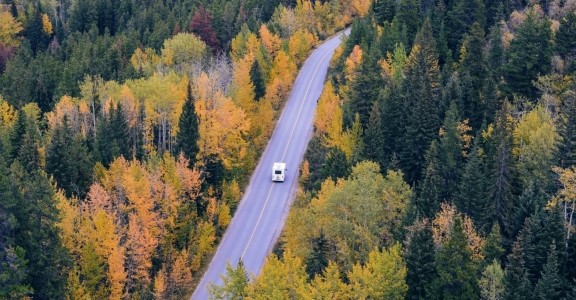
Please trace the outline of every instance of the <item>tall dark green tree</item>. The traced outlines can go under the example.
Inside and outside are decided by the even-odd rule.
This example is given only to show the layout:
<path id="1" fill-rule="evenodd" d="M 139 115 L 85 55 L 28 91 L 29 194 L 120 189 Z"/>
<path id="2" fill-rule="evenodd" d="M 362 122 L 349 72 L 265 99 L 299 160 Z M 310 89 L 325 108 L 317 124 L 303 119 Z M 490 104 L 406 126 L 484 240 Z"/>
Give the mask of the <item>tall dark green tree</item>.
<path id="1" fill-rule="evenodd" d="M 568 58 L 572 58 L 576 57 L 576 12 L 571 12 L 560 21 L 560 26 L 556 34 L 556 48 L 559 54 L 563 57 Z"/>
<path id="2" fill-rule="evenodd" d="M 421 218 L 433 219 L 438 211 L 441 202 L 445 199 L 441 198 L 442 177 L 440 169 L 440 163 L 438 159 L 439 153 L 438 145 L 436 141 L 432 141 L 426 155 L 426 163 L 422 181 L 419 183 L 416 197 L 414 199 L 414 209 Z"/>
<path id="3" fill-rule="evenodd" d="M 376 19 L 381 26 L 386 22 L 391 23 L 394 18 L 396 10 L 396 1 L 390 0 L 378 0 L 373 2 L 373 9 Z"/>
<path id="4" fill-rule="evenodd" d="M 322 181 L 327 178 L 331 178 L 332 180 L 336 180 L 339 178 L 344 178 L 348 176 L 351 171 L 351 167 L 345 154 L 341 149 L 337 148 L 330 148 L 326 156 L 326 158 L 320 172 L 321 172 L 322 176 Z"/>
<path id="5" fill-rule="evenodd" d="M 515 163 L 512 152 L 513 142 L 513 125 L 510 120 L 510 109 L 508 104 L 505 104 L 503 108 L 497 114 L 494 127 L 494 131 L 491 142 L 495 153 L 490 153 L 492 161 L 490 167 L 488 178 L 489 193 L 488 198 L 488 205 L 484 209 L 487 223 L 486 225 L 491 226 L 493 222 L 498 222 L 505 234 L 508 234 L 511 220 L 510 217 L 512 207 L 515 202 L 515 193 L 516 184 Z"/>
<path id="6" fill-rule="evenodd" d="M 251 82 L 253 83 L 254 87 L 254 97 L 257 101 L 262 98 L 265 94 L 266 90 L 266 86 L 263 77 L 262 71 L 260 65 L 260 64 L 257 59 L 255 59 L 252 65 L 249 73 Z"/>
<path id="7" fill-rule="evenodd" d="M 441 194 L 441 198 L 452 202 L 457 192 L 461 174 L 461 167 L 463 163 L 463 159 L 462 155 L 463 151 L 463 139 L 460 130 L 460 117 L 456 103 L 453 102 L 446 113 L 442 128 L 443 130 L 440 138 L 439 163 L 439 167 L 442 177 Z"/>
<path id="8" fill-rule="evenodd" d="M 402 0 L 398 2 L 396 9 L 396 14 L 393 23 L 397 23 L 401 26 L 405 26 L 406 30 L 406 37 L 408 42 L 407 46 L 410 47 L 413 45 L 411 43 L 416 35 L 422 23 L 421 22 L 422 17 L 420 8 L 421 8 L 421 0 Z"/>
<path id="9" fill-rule="evenodd" d="M 81 272 L 81 276 L 86 289 L 90 296 L 96 299 L 103 299 L 108 298 L 110 292 L 108 289 L 107 264 L 107 260 L 96 253 L 95 246 L 93 241 L 89 241 L 82 247 L 82 258 L 80 262 Z"/>
<path id="10" fill-rule="evenodd" d="M 453 229 L 450 238 L 440 250 L 436 258 L 436 268 L 437 276 L 433 283 L 434 292 L 431 296 L 435 299 L 479 299 L 479 293 L 476 276 L 476 268 L 471 256 L 471 251 L 467 243 L 467 238 L 463 230 L 461 218 L 457 217 L 454 221 Z"/>
<path id="11" fill-rule="evenodd" d="M 377 63 L 380 57 L 377 46 L 372 46 L 362 57 L 362 61 L 358 67 L 358 71 L 356 77 L 350 84 L 350 91 L 348 103 L 348 109 L 345 110 L 346 124 L 352 124 L 354 120 L 354 117 L 358 112 L 363 129 L 366 129 L 372 107 L 378 98 L 381 88 L 384 84 L 384 81 L 382 77 L 380 65 Z"/>
<path id="12" fill-rule="evenodd" d="M 410 237 L 406 246 L 406 250 L 404 256 L 407 268 L 406 281 L 408 288 L 406 299 L 424 299 L 431 298 L 434 291 L 431 288 L 436 275 L 435 260 L 435 248 L 431 229 L 427 222 L 423 222 L 423 226 L 416 228 Z"/>
<path id="13" fill-rule="evenodd" d="M 545 17 L 539 17 L 532 9 L 527 15 L 526 19 L 518 28 L 516 32 L 515 37 L 510 43 L 507 53 L 508 60 L 504 68 L 504 77 L 506 82 L 505 91 L 510 95 L 515 93 L 527 97 L 532 100 L 536 100 L 538 92 L 537 88 L 533 86 L 532 81 L 536 80 L 538 76 L 545 75 L 549 73 L 551 69 L 552 45 L 552 34 L 549 20 Z"/>
<path id="14" fill-rule="evenodd" d="M 198 128 L 199 122 L 198 116 L 195 109 L 195 103 L 190 84 L 188 87 L 186 100 L 179 121 L 179 131 L 176 137 L 176 148 L 175 146 L 176 153 L 182 152 L 190 161 L 190 167 L 196 162 L 196 156 L 199 150 L 198 144 L 199 134 Z"/>
<path id="15" fill-rule="evenodd" d="M 435 43 L 429 19 L 426 19 L 416 39 L 407 64 L 403 89 L 407 110 L 405 134 L 403 138 L 404 144 L 400 152 L 401 161 L 401 167 L 410 183 L 417 182 L 420 178 L 424 160 L 424 156 L 431 142 L 437 135 L 440 124 L 439 112 L 440 106 L 440 86 L 441 82 Z"/>
<path id="16" fill-rule="evenodd" d="M 505 250 L 502 245 L 503 241 L 499 226 L 496 222 L 492 228 L 487 238 L 483 248 L 482 252 L 484 256 L 484 267 L 488 265 L 495 260 L 502 264 L 504 258 Z"/>
<path id="17" fill-rule="evenodd" d="M 306 271 L 309 277 L 313 278 L 317 275 L 323 274 L 325 268 L 327 267 L 330 260 L 335 261 L 336 257 L 335 256 L 336 251 L 335 246 L 331 241 L 327 239 L 322 230 L 321 230 L 319 236 L 311 241 L 312 245 L 312 251 L 309 255 L 306 260 Z"/>
<path id="18" fill-rule="evenodd" d="M 484 151 L 480 146 L 480 142 L 481 136 L 478 135 L 474 140 L 473 146 L 468 156 L 468 160 L 464 167 L 461 181 L 459 187 L 459 191 L 454 201 L 459 211 L 470 216 L 473 220 L 475 224 L 481 228 L 486 224 L 484 212 L 484 208 L 487 204 L 488 192 L 488 187 L 486 179 L 486 168 Z"/>
<path id="19" fill-rule="evenodd" d="M 560 299 L 562 288 L 562 279 L 559 272 L 559 266 L 555 242 L 550 245 L 550 248 L 547 259 L 542 271 L 541 277 L 536 285 L 534 292 L 535 299 L 547 300 L 548 299 Z"/>
<path id="20" fill-rule="evenodd" d="M 485 19 L 485 11 L 484 2 L 480 0 L 460 0 L 449 2 L 446 24 L 448 45 L 453 54 L 459 53 L 460 47 L 462 45 L 462 41 L 465 35 L 470 29 L 474 23 L 478 23 L 481 29 L 484 29 Z"/>
<path id="21" fill-rule="evenodd" d="M 559 150 L 557 153 L 560 167 L 567 168 L 576 164 L 576 96 L 572 95 L 567 95 L 563 100 L 564 105 L 563 105 L 560 113 L 561 119 L 559 130 L 562 140 L 559 146 Z"/>
<path id="22" fill-rule="evenodd" d="M 381 109 L 378 101 L 373 105 L 365 132 L 364 137 L 364 157 L 369 160 L 376 162 L 380 165 L 384 171 L 387 163 L 385 152 L 385 139 L 383 130 Z"/>
<path id="23" fill-rule="evenodd" d="M 21 148 L 23 141 L 25 133 L 26 135 L 28 120 L 27 122 L 27 117 L 24 110 L 18 110 L 18 116 L 16 122 L 13 126 L 9 136 L 10 144 L 9 142 L 10 148 L 10 153 L 9 158 L 10 156 L 11 161 L 17 158 Z"/>
<path id="24" fill-rule="evenodd" d="M 524 264 L 524 254 L 522 248 L 523 241 L 517 240 L 514 244 L 511 252 L 508 256 L 508 262 L 505 271 L 504 283 L 505 281 L 504 299 L 509 300 L 517 300 L 532 299 L 532 287 L 528 277 L 527 271 Z"/>

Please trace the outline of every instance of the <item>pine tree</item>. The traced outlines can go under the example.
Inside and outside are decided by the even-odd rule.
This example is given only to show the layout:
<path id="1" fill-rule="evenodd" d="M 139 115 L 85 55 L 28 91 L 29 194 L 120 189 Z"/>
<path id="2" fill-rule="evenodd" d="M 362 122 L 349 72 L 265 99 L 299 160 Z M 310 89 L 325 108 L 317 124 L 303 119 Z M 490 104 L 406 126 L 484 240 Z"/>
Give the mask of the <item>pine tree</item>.
<path id="1" fill-rule="evenodd" d="M 505 104 L 498 114 L 496 118 L 492 140 L 493 148 L 495 151 L 492 155 L 491 169 L 488 174 L 489 186 L 489 202 L 484 212 L 487 222 L 492 222 L 497 221 L 505 234 L 509 233 L 511 209 L 514 202 L 516 183 L 515 164 L 512 152 L 513 142 L 513 130 L 512 125 L 509 119 L 509 105 Z"/>
<path id="2" fill-rule="evenodd" d="M 528 279 L 527 271 L 524 265 L 524 255 L 522 249 L 522 240 L 517 240 L 514 244 L 511 252 L 508 256 L 508 263 L 506 267 L 504 280 L 505 286 L 504 299 L 509 300 L 516 300 L 531 299 L 532 291 L 531 285 Z"/>
<path id="3" fill-rule="evenodd" d="M 440 139 L 439 163 L 439 167 L 443 181 L 441 185 L 441 199 L 449 201 L 453 201 L 457 191 L 460 180 L 460 172 L 463 159 L 462 155 L 463 151 L 463 142 L 461 134 L 459 130 L 460 122 L 460 116 L 456 104 L 452 102 L 444 120 L 442 135 Z"/>
<path id="4" fill-rule="evenodd" d="M 333 180 L 337 180 L 339 178 L 344 178 L 348 176 L 351 172 L 351 168 L 350 164 L 347 159 L 345 153 L 341 149 L 337 148 L 331 148 L 328 153 L 320 171 L 322 175 L 322 179 L 329 178 Z"/>
<path id="5" fill-rule="evenodd" d="M 485 157 L 480 145 L 479 137 L 475 138 L 473 147 L 469 155 L 467 163 L 465 164 L 459 188 L 459 193 L 455 199 L 455 203 L 459 211 L 470 216 L 473 220 L 480 228 L 485 227 L 486 222 L 484 217 L 484 207 L 487 205 L 486 200 L 488 195 L 487 184 L 485 177 Z"/>
<path id="6" fill-rule="evenodd" d="M 313 278 L 317 275 L 323 274 L 324 270 L 328 267 L 328 265 L 330 258 L 335 259 L 335 247 L 330 240 L 328 240 L 324 234 L 323 230 L 321 230 L 320 235 L 312 240 L 312 251 L 306 260 L 306 271 L 309 277 L 309 278 Z"/>
<path id="7" fill-rule="evenodd" d="M 199 136 L 198 125 L 199 127 L 199 120 L 195 108 L 195 101 L 192 94 L 191 86 L 189 85 L 188 87 L 186 100 L 179 121 L 179 131 L 176 136 L 176 145 L 175 149 L 177 154 L 181 152 L 189 159 L 191 167 L 195 163 L 197 154 L 199 150 L 198 144 Z"/>
<path id="8" fill-rule="evenodd" d="M 506 82 L 506 92 L 510 95 L 514 93 L 527 97 L 532 100 L 536 100 L 538 91 L 536 87 L 533 86 L 532 81 L 536 80 L 538 76 L 546 75 L 551 69 L 552 44 L 551 40 L 552 34 L 550 27 L 550 21 L 545 18 L 538 17 L 535 11 L 531 10 L 527 15 L 526 19 L 519 27 L 516 32 L 515 37 L 511 42 L 507 52 L 508 61 L 505 67 L 504 75 Z"/>
<path id="9" fill-rule="evenodd" d="M 467 238 L 463 230 L 461 218 L 457 217 L 454 221 L 453 229 L 450 238 L 440 250 L 436 258 L 436 271 L 438 275 L 433 282 L 433 287 L 434 291 L 432 296 L 439 299 L 478 299 L 479 295 L 478 286 L 476 280 L 476 268 L 471 256 L 471 251 L 467 243 Z"/>
<path id="10" fill-rule="evenodd" d="M 559 146 L 558 156 L 559 164 L 562 168 L 567 168 L 576 164 L 576 96 L 570 95 L 564 99 L 564 104 L 561 111 L 561 122 L 559 127 L 559 131 L 562 141 Z"/>
<path id="11" fill-rule="evenodd" d="M 479 23 L 480 29 L 484 29 L 485 19 L 485 11 L 484 2 L 479 0 L 460 0 L 451 2 L 452 7 L 448 6 L 447 21 L 447 38 L 449 47 L 452 53 L 459 53 L 461 42 L 464 36 L 471 28 L 474 23 Z"/>
<path id="12" fill-rule="evenodd" d="M 381 111 L 380 107 L 379 102 L 375 102 L 372 108 L 364 136 L 364 157 L 369 160 L 376 162 L 380 165 L 382 170 L 385 170 L 386 164 L 387 164 L 384 146 L 385 140 L 383 129 Z"/>
<path id="13" fill-rule="evenodd" d="M 435 216 L 439 209 L 440 204 L 443 200 L 441 196 L 442 179 L 440 171 L 440 167 L 438 157 L 439 156 L 438 145 L 436 141 L 432 141 L 429 149 L 426 155 L 426 167 L 423 174 L 424 178 L 418 185 L 418 193 L 414 200 L 414 211 L 421 217 L 431 219 Z"/>
<path id="14" fill-rule="evenodd" d="M 440 100 L 440 75 L 432 30 L 429 19 L 426 19 L 416 39 L 406 67 L 406 77 L 404 81 L 403 92 L 408 110 L 406 120 L 406 130 L 403 138 L 405 142 L 401 151 L 401 157 L 402 169 L 410 183 L 416 182 L 420 179 L 425 153 L 432 141 L 436 137 L 440 124 L 439 114 Z"/>
<path id="15" fill-rule="evenodd" d="M 254 86 L 254 99 L 257 101 L 262 98 L 265 94 L 266 90 L 266 85 L 264 81 L 260 64 L 257 59 L 255 59 L 252 65 L 249 73 L 250 75 L 250 79 L 252 83 Z"/>
<path id="16" fill-rule="evenodd" d="M 492 228 L 487 238 L 483 248 L 482 252 L 484 256 L 484 260 L 485 264 L 490 263 L 495 260 L 501 264 L 504 258 L 505 250 L 502 245 L 503 242 L 501 234 L 499 224 L 495 223 Z"/>
<path id="17" fill-rule="evenodd" d="M 560 21 L 560 26 L 556 34 L 556 48 L 558 52 L 562 57 L 569 58 L 574 58 L 576 55 L 576 12 L 571 12 Z"/>
<path id="18" fill-rule="evenodd" d="M 562 280 L 559 273 L 559 267 L 557 254 L 556 247 L 555 243 L 551 243 L 548 257 L 545 265 L 542 271 L 542 275 L 535 288 L 534 293 L 535 298 L 544 300 L 553 299 L 560 299 L 560 295 L 562 288 Z"/>
<path id="19" fill-rule="evenodd" d="M 462 112 L 463 119 L 470 119 L 470 125 L 474 128 L 479 128 L 483 120 L 485 108 L 481 100 L 480 95 L 484 85 L 488 73 L 486 67 L 486 63 L 484 59 L 483 51 L 485 44 L 484 28 L 478 23 L 474 23 L 471 28 L 470 33 L 465 37 L 463 45 L 464 53 L 461 53 L 461 62 L 460 66 L 463 72 L 470 76 L 471 90 L 467 92 L 471 95 L 470 100 L 463 103 Z"/>
<path id="20" fill-rule="evenodd" d="M 129 146 L 130 140 L 130 136 L 128 130 L 128 126 L 124 112 L 121 103 L 118 103 L 115 108 L 115 109 L 111 107 L 109 114 L 109 121 L 110 131 L 113 135 L 111 137 L 113 141 L 112 147 L 113 149 L 113 157 L 115 158 L 121 156 L 127 159 L 131 159 L 132 157 Z"/>
<path id="21" fill-rule="evenodd" d="M 412 47 L 411 43 L 416 35 L 420 26 L 422 17 L 420 12 L 420 8 L 421 0 L 402 0 L 397 3 L 395 19 L 394 18 L 393 22 L 406 27 L 406 37 L 408 42 L 407 47 Z"/>
<path id="22" fill-rule="evenodd" d="M 425 299 L 431 297 L 429 293 L 433 292 L 431 289 L 431 285 L 436 275 L 435 262 L 435 250 L 431 228 L 424 222 L 425 226 L 418 228 L 414 231 L 407 244 L 404 258 L 406 263 L 407 269 L 406 282 L 408 286 L 408 291 L 406 299 Z"/>
<path id="23" fill-rule="evenodd" d="M 355 115 L 359 114 L 363 130 L 367 127 L 370 112 L 374 103 L 378 98 L 381 87 L 384 85 L 384 81 L 382 77 L 380 65 L 377 63 L 380 57 L 380 55 L 376 46 L 372 46 L 362 57 L 362 61 L 358 67 L 358 71 L 356 77 L 350 84 L 350 93 L 348 102 L 348 108 L 345 112 L 345 119 L 348 124 L 352 124 Z"/>
<path id="24" fill-rule="evenodd" d="M 18 157 L 24 138 L 25 133 L 26 135 L 28 121 L 25 113 L 23 109 L 19 110 L 17 120 L 10 133 L 10 142 L 9 144 L 11 147 L 10 155 L 11 161 L 16 159 Z"/>
<path id="25" fill-rule="evenodd" d="M 395 15 L 396 2 L 391 0 L 379 0 L 373 2 L 373 9 L 376 19 L 381 26 L 386 22 L 391 23 Z"/>

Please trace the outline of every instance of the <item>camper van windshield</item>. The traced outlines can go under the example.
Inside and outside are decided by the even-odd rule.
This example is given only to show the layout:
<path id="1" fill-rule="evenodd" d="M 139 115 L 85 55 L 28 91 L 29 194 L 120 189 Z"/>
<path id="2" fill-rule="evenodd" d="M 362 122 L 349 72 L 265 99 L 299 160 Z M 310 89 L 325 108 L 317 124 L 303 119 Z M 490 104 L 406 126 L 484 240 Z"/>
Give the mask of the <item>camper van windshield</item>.
<path id="1" fill-rule="evenodd" d="M 279 174 L 278 175 L 282 174 L 282 171 L 280 170 L 275 170 L 275 174 Z"/>

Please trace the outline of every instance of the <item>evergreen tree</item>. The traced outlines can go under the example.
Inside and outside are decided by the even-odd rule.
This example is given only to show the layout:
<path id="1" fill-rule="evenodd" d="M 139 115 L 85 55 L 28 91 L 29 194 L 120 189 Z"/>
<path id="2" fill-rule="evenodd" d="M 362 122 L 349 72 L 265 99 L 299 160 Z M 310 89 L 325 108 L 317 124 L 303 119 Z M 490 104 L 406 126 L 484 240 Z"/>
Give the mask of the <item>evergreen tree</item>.
<path id="1" fill-rule="evenodd" d="M 376 19 L 381 26 L 386 22 L 391 23 L 395 15 L 396 2 L 392 0 L 378 0 L 373 2 L 373 9 Z"/>
<path id="2" fill-rule="evenodd" d="M 455 199 L 455 203 L 459 211 L 470 216 L 476 224 L 481 227 L 488 222 L 485 221 L 484 208 L 487 204 L 486 201 L 488 194 L 487 183 L 485 179 L 485 155 L 480 145 L 480 135 L 474 139 L 474 144 L 464 168 L 459 188 L 459 193 Z"/>
<path id="3" fill-rule="evenodd" d="M 461 218 L 457 217 L 454 221 L 453 229 L 450 238 L 440 250 L 436 258 L 436 271 L 438 275 L 433 282 L 434 292 L 431 296 L 438 299 L 479 299 L 479 292 L 476 280 L 476 268 L 471 256 L 471 251 L 467 243 L 467 238 L 463 230 Z"/>
<path id="4" fill-rule="evenodd" d="M 53 132 L 50 145 L 47 147 L 46 156 L 46 172 L 52 176 L 57 183 L 59 188 L 63 188 L 69 198 L 73 195 L 83 198 L 88 190 L 91 183 L 92 169 L 91 157 L 85 144 L 84 139 L 80 136 L 74 137 L 66 116 L 62 119 L 62 124 L 56 127 Z"/>
<path id="5" fill-rule="evenodd" d="M 392 23 L 398 23 L 398 25 L 405 26 L 406 30 L 406 37 L 408 42 L 407 46 L 410 47 L 412 46 L 411 42 L 417 34 L 419 28 L 420 28 L 422 16 L 420 10 L 421 4 L 421 0 L 400 0 L 397 5 L 395 18 Z"/>
<path id="6" fill-rule="evenodd" d="M 111 107 L 109 113 L 109 121 L 110 131 L 113 135 L 107 138 L 112 138 L 113 142 L 112 141 L 113 157 L 115 158 L 121 156 L 127 159 L 131 159 L 132 157 L 129 146 L 130 138 L 128 130 L 128 126 L 121 103 L 119 102 L 115 108 Z"/>
<path id="7" fill-rule="evenodd" d="M 249 73 L 251 82 L 253 83 L 254 87 L 254 99 L 257 101 L 262 98 L 265 94 L 266 90 L 266 84 L 264 81 L 261 68 L 259 63 L 257 59 L 255 59 L 252 65 Z"/>
<path id="8" fill-rule="evenodd" d="M 572 95 L 567 95 L 564 100 L 564 104 L 561 111 L 561 122 L 559 128 L 559 132 L 562 140 L 559 146 L 558 156 L 559 165 L 564 168 L 568 168 L 576 164 L 576 96 Z"/>
<path id="9" fill-rule="evenodd" d="M 443 200 L 441 197 L 441 193 L 440 189 L 442 185 L 442 179 L 440 171 L 440 167 L 438 158 L 439 154 L 437 142 L 433 140 L 426 155 L 426 167 L 423 174 L 424 178 L 418 185 L 418 193 L 414 200 L 414 208 L 417 214 L 423 218 L 427 218 L 431 219 L 434 218 L 439 209 L 440 204 Z"/>
<path id="10" fill-rule="evenodd" d="M 505 287 L 503 299 L 510 300 L 518 300 L 531 299 L 532 294 L 532 290 L 530 282 L 528 279 L 527 271 L 524 265 L 524 255 L 522 249 L 522 240 L 517 240 L 514 244 L 512 251 L 508 256 L 508 263 L 506 267 L 504 279 Z"/>
<path id="11" fill-rule="evenodd" d="M 459 53 L 460 47 L 464 36 L 471 28 L 474 23 L 478 23 L 480 27 L 479 28 L 483 30 L 485 22 L 485 11 L 484 2 L 480 0 L 460 0 L 449 3 L 452 7 L 448 6 L 447 21 L 447 35 L 448 45 L 452 53 Z"/>
<path id="12" fill-rule="evenodd" d="M 317 275 L 321 275 L 324 271 L 328 265 L 329 261 L 335 259 L 335 247 L 331 241 L 327 239 L 324 233 L 321 229 L 320 235 L 312 240 L 312 250 L 306 260 L 306 271 L 309 277 L 309 278 L 313 278 Z"/>
<path id="13" fill-rule="evenodd" d="M 556 34 L 556 48 L 558 52 L 562 57 L 567 58 L 572 58 L 576 57 L 576 12 L 571 12 L 560 21 L 560 26 Z"/>
<path id="14" fill-rule="evenodd" d="M 515 37 L 511 42 L 507 52 L 508 60 L 504 68 L 504 75 L 506 82 L 506 92 L 510 95 L 514 93 L 527 97 L 532 100 L 536 100 L 538 91 L 531 82 L 536 80 L 538 76 L 546 75 L 551 69 L 552 44 L 551 40 L 552 36 L 549 19 L 538 17 L 532 9 L 527 15 L 526 19 L 518 28 L 516 32 Z"/>
<path id="15" fill-rule="evenodd" d="M 550 249 L 546 263 L 543 269 L 541 277 L 536 286 L 534 291 L 534 295 L 536 299 L 548 300 L 551 299 L 560 299 L 560 296 L 562 288 L 562 280 L 559 273 L 559 267 L 557 254 L 555 242 L 550 245 Z"/>
<path id="16" fill-rule="evenodd" d="M 514 191 L 516 186 L 515 167 L 512 151 L 513 143 L 513 126 L 509 118 L 509 105 L 505 104 L 498 114 L 496 118 L 492 140 L 492 148 L 495 150 L 492 156 L 491 168 L 488 175 L 489 185 L 489 202 L 487 207 L 485 207 L 485 214 L 487 223 L 485 225 L 491 226 L 492 222 L 497 221 L 505 234 L 509 233 L 511 219 L 510 218 L 511 211 L 514 200 Z"/>
<path id="17" fill-rule="evenodd" d="M 375 102 L 372 108 L 364 136 L 364 157 L 369 160 L 376 162 L 380 165 L 382 170 L 385 170 L 386 164 L 387 164 L 385 152 L 385 139 L 383 130 L 381 110 L 380 107 L 379 102 Z"/>
<path id="18" fill-rule="evenodd" d="M 321 169 L 322 181 L 327 178 L 331 178 L 332 180 L 336 180 L 339 178 L 344 178 L 348 176 L 351 172 L 351 168 L 350 164 L 347 159 L 345 153 L 341 149 L 337 148 L 331 148 L 328 153 L 324 162 Z"/>
<path id="19" fill-rule="evenodd" d="M 407 125 L 405 104 L 398 84 L 391 82 L 387 86 L 382 95 L 381 108 L 381 120 L 383 135 L 383 141 L 384 158 L 387 163 L 391 158 L 394 153 L 399 153 L 399 150 L 404 148 L 403 143 L 404 130 L 406 125 Z M 386 166 L 383 164 L 382 169 L 384 170 Z"/>
<path id="20" fill-rule="evenodd" d="M 195 110 L 195 101 L 193 97 L 190 84 L 188 86 L 187 95 L 183 110 L 179 120 L 179 130 L 176 136 L 176 148 L 175 146 L 176 153 L 182 152 L 190 161 L 190 167 L 195 163 L 197 154 L 199 150 L 198 144 L 199 134 L 198 128 L 199 124 L 198 116 Z"/>
<path id="21" fill-rule="evenodd" d="M 488 47 L 486 55 L 487 68 L 492 76 L 496 81 L 500 81 L 500 76 L 502 75 L 503 67 L 505 63 L 505 51 L 504 46 L 502 43 L 502 28 L 499 26 L 493 26 L 490 31 L 488 37 Z M 487 109 L 491 108 L 487 103 Z"/>
<path id="22" fill-rule="evenodd" d="M 567 270 L 566 277 L 568 281 L 572 283 L 576 281 L 576 235 L 572 233 L 572 235 L 568 241 L 567 251 L 566 253 L 567 257 L 566 258 L 565 269 Z"/>
<path id="23" fill-rule="evenodd" d="M 456 105 L 453 101 L 444 119 L 442 135 L 440 139 L 439 166 L 442 178 L 441 191 L 441 199 L 449 201 L 453 201 L 457 191 L 460 180 L 460 172 L 463 159 L 462 155 L 463 149 L 463 140 L 459 129 L 460 125 L 460 116 Z"/>
<path id="24" fill-rule="evenodd" d="M 485 44 L 484 28 L 478 23 L 474 23 L 471 28 L 470 33 L 465 37 L 463 45 L 464 53 L 461 53 L 461 62 L 460 67 L 470 78 L 471 90 L 467 91 L 471 96 L 469 101 L 464 102 L 461 111 L 464 119 L 470 119 L 470 125 L 474 128 L 479 128 L 483 120 L 485 108 L 480 97 L 486 79 L 488 74 L 484 58 L 483 51 Z"/>
<path id="25" fill-rule="evenodd" d="M 424 226 L 415 230 L 409 240 L 406 246 L 406 250 L 404 256 L 407 268 L 406 281 L 408 288 L 406 299 L 426 299 L 432 297 L 431 285 L 436 275 L 435 262 L 435 250 L 431 228 L 424 222 Z"/>
<path id="26" fill-rule="evenodd" d="M 246 289 L 248 285 L 248 275 L 243 263 L 240 259 L 237 266 L 234 270 L 230 264 L 231 263 L 227 263 L 226 268 L 226 275 L 222 277 L 223 282 L 223 286 L 219 286 L 209 285 L 209 291 L 211 298 L 216 299 L 232 299 L 234 300 L 245 299 L 247 295 Z"/>
<path id="27" fill-rule="evenodd" d="M 382 77 L 380 65 L 377 63 L 380 57 L 377 46 L 372 46 L 362 57 L 362 61 L 358 67 L 358 71 L 356 77 L 350 84 L 350 91 L 348 105 L 347 109 L 345 111 L 345 119 L 347 124 L 352 124 L 355 115 L 359 114 L 363 130 L 367 128 L 369 116 L 373 105 L 378 98 L 381 88 L 384 84 L 384 81 Z"/>
<path id="28" fill-rule="evenodd" d="M 66 250 L 61 243 L 59 228 L 55 225 L 58 220 L 58 211 L 56 207 L 52 185 L 44 172 L 37 169 L 31 171 L 17 170 L 17 167 L 13 169 L 14 178 L 19 184 L 19 188 L 22 192 L 18 207 L 18 211 L 15 215 L 20 225 L 15 235 L 16 244 L 26 251 L 25 258 L 28 262 L 28 275 L 27 280 L 34 292 L 34 299 L 64 299 L 67 269 L 69 258 Z"/>
<path id="29" fill-rule="evenodd" d="M 22 109 L 18 111 L 18 116 L 15 125 L 14 124 L 12 130 L 10 133 L 10 142 L 9 144 L 11 147 L 10 155 L 11 161 L 17 158 L 24 139 L 24 135 L 26 134 L 28 121 L 25 113 Z"/>
<path id="30" fill-rule="evenodd" d="M 440 73 L 438 67 L 435 42 L 433 37 L 429 19 L 426 19 L 416 39 L 406 67 L 406 77 L 404 81 L 403 92 L 408 110 L 406 120 L 406 129 L 403 138 L 405 142 L 401 151 L 401 158 L 402 169 L 405 173 L 409 183 L 413 183 L 419 181 L 424 161 L 424 155 L 430 144 L 437 134 L 440 123 L 439 117 L 440 97 Z"/>
<path id="31" fill-rule="evenodd" d="M 483 248 L 482 252 L 484 256 L 484 265 L 490 264 L 494 260 L 501 264 L 503 261 L 505 250 L 502 245 L 503 243 L 499 225 L 495 223 L 492 228 L 487 238 Z"/>

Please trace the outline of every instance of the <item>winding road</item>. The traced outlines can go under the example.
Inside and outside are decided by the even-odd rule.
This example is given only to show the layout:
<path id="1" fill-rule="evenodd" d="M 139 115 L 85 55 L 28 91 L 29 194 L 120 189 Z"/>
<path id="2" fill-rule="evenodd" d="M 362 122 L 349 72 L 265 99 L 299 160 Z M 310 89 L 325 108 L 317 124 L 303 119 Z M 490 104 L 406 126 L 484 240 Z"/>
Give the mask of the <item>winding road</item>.
<path id="1" fill-rule="evenodd" d="M 258 274 L 282 230 L 291 204 L 294 198 L 298 177 L 298 171 L 311 135 L 317 100 L 321 95 L 331 57 L 341 41 L 342 33 L 326 41 L 314 50 L 302 67 L 293 87 L 291 94 L 279 119 L 270 141 L 259 162 L 235 214 L 209 266 L 191 298 L 193 300 L 209 299 L 208 287 L 210 282 L 221 285 L 227 261 L 235 267 L 241 258 L 249 274 Z M 287 170 L 285 182 L 271 182 L 273 162 L 285 162 Z"/>

